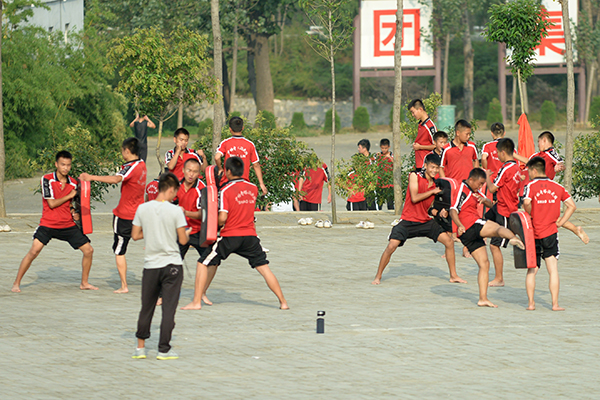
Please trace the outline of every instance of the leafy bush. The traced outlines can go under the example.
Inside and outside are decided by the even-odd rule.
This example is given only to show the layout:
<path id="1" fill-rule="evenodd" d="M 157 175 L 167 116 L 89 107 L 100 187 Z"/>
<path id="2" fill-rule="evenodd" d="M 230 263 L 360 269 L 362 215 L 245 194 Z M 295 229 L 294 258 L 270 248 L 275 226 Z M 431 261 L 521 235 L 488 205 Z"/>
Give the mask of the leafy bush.
<path id="1" fill-rule="evenodd" d="M 541 116 L 540 121 L 542 129 L 551 129 L 554 127 L 556 120 L 556 107 L 555 103 L 549 100 L 545 100 L 541 107 Z"/>
<path id="2" fill-rule="evenodd" d="M 370 127 L 370 119 L 368 111 L 366 107 L 361 106 L 356 109 L 354 113 L 353 120 L 352 124 L 354 129 L 359 132 L 363 132 L 363 133 L 368 131 Z"/>
<path id="3" fill-rule="evenodd" d="M 326 113 L 324 129 L 323 128 L 324 133 L 331 133 L 332 129 L 332 111 L 330 108 Z M 335 126 L 336 132 L 340 132 L 339 131 L 341 127 L 341 121 L 338 113 L 336 110 L 335 117 Z"/>
<path id="4" fill-rule="evenodd" d="M 212 119 L 208 118 L 198 123 L 199 130 L 198 128 L 198 136 L 200 137 L 204 135 L 207 135 L 212 136 L 213 132 L 213 123 Z"/>
<path id="5" fill-rule="evenodd" d="M 163 124 L 163 129 L 167 134 L 172 133 L 177 129 L 177 113 Z M 196 120 L 192 118 L 184 111 L 183 116 L 183 127 L 192 127 L 200 125 Z"/>
<path id="6" fill-rule="evenodd" d="M 408 141 L 413 142 L 416 138 L 418 131 L 418 125 L 419 121 L 414 118 L 410 112 L 407 112 L 408 119 L 402 120 L 400 126 L 400 130 L 402 134 Z M 441 95 L 438 93 L 432 93 L 429 97 L 423 100 L 426 112 L 431 120 L 436 120 L 437 116 L 437 112 L 438 108 L 442 103 Z M 407 110 L 408 105 L 410 102 L 409 100 L 403 108 Z"/>
<path id="7" fill-rule="evenodd" d="M 276 129 L 276 118 L 274 114 L 269 111 L 264 110 L 259 112 L 259 116 L 257 116 L 257 123 L 260 127 L 262 129 Z"/>
<path id="8" fill-rule="evenodd" d="M 494 98 L 489 104 L 488 111 L 486 119 L 488 125 L 498 122 L 502 123 L 503 121 L 502 112 L 502 108 L 500 103 L 498 99 Z"/>
<path id="9" fill-rule="evenodd" d="M 291 126 L 290 128 L 292 132 L 296 132 L 306 130 L 307 126 L 304 118 L 304 114 L 301 112 L 294 112 L 292 117 Z"/>
<path id="10" fill-rule="evenodd" d="M 26 144 L 19 139 L 11 132 L 7 132 L 5 137 L 6 147 L 5 156 L 6 154 L 6 164 L 5 177 L 7 180 L 19 178 L 28 178 L 33 176 L 34 170 L 31 158 L 29 157 Z"/>
<path id="11" fill-rule="evenodd" d="M 589 133 L 580 135 L 576 138 L 574 143 L 572 195 L 577 200 L 583 200 L 588 198 L 597 197 L 600 193 L 600 174 L 597 173 L 600 166 L 600 133 Z"/>
<path id="12" fill-rule="evenodd" d="M 589 121 L 592 125 L 596 127 L 600 126 L 600 97 L 594 97 L 591 103 L 589 115 Z"/>

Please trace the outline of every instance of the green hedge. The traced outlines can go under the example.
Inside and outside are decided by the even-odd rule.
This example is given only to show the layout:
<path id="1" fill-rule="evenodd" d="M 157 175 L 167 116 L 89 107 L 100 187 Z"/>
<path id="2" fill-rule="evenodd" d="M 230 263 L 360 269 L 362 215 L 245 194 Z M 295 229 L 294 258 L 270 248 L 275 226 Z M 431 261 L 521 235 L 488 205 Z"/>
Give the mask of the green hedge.
<path id="1" fill-rule="evenodd" d="M 503 124 L 503 120 L 502 111 L 501 105 L 498 99 L 494 98 L 489 104 L 488 109 L 488 111 L 486 120 L 488 125 L 498 122 Z"/>
<path id="2" fill-rule="evenodd" d="M 540 121 L 542 129 L 551 129 L 554 127 L 556 120 L 556 107 L 555 103 L 549 100 L 545 100 L 542 105 L 541 110 L 541 114 Z"/>
<path id="3" fill-rule="evenodd" d="M 295 132 L 305 130 L 307 127 L 307 125 L 304 118 L 304 114 L 301 112 L 294 112 L 292 117 L 291 126 L 291 130 Z"/>
<path id="4" fill-rule="evenodd" d="M 353 127 L 356 131 L 361 132 L 367 132 L 370 127 L 370 117 L 367 108 L 361 106 L 356 109 L 354 113 L 353 120 Z"/>
<path id="5" fill-rule="evenodd" d="M 324 128 L 324 133 L 331 132 L 332 128 L 332 111 L 330 108 L 326 113 L 325 123 Z M 336 110 L 335 117 L 335 124 L 336 132 L 340 132 L 339 131 L 341 127 L 341 121 L 338 113 Z"/>

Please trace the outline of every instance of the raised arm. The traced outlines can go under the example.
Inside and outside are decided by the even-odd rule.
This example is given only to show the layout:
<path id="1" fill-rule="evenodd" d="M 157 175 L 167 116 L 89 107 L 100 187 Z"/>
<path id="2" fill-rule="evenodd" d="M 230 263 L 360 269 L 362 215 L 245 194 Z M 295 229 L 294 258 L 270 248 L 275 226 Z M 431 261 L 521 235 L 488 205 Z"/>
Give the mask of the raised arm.
<path id="1" fill-rule="evenodd" d="M 156 127 L 156 125 L 150 120 L 148 116 L 144 116 L 144 118 L 147 122 L 147 126 L 152 129 L 155 129 Z"/>
<path id="2" fill-rule="evenodd" d="M 94 181 L 111 184 L 116 184 L 120 183 L 123 179 L 124 178 L 120 175 L 101 176 L 91 175 L 86 173 L 82 173 L 79 177 L 80 180 L 85 181 Z"/>

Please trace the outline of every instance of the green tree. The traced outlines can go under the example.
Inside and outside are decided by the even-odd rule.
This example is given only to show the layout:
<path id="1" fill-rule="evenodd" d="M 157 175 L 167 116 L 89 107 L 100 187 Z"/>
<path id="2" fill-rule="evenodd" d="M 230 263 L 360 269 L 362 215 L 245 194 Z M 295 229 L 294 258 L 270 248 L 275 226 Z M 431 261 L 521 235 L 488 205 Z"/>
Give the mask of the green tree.
<path id="1" fill-rule="evenodd" d="M 502 123 L 503 119 L 501 111 L 501 105 L 498 99 L 494 98 L 489 104 L 488 111 L 486 119 L 488 125 L 490 125 L 496 122 L 498 122 Z"/>
<path id="2" fill-rule="evenodd" d="M 541 109 L 541 116 L 540 120 L 542 129 L 553 129 L 556 119 L 556 107 L 555 103 L 549 100 L 543 102 Z"/>
<path id="3" fill-rule="evenodd" d="M 370 119 L 368 111 L 366 107 L 359 107 L 354 111 L 353 122 L 353 128 L 360 132 L 367 132 L 370 128 Z"/>
<path id="4" fill-rule="evenodd" d="M 579 135 L 574 142 L 574 146 L 573 165 L 575 166 L 573 176 L 573 188 L 571 193 L 575 199 L 580 200 L 596 197 L 600 194 L 600 174 L 598 174 L 598 167 L 600 164 L 600 132 Z"/>

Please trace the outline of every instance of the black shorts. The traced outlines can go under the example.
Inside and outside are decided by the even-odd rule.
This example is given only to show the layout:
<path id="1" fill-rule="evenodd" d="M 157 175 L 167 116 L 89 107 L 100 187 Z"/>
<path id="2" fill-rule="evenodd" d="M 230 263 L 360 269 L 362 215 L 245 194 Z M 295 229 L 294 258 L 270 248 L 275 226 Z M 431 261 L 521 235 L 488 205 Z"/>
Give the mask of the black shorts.
<path id="1" fill-rule="evenodd" d="M 451 217 L 445 218 L 441 217 L 439 214 L 439 209 L 438 211 L 438 215 L 434 216 L 434 221 L 439 225 L 444 232 L 452 232 L 452 222 L 450 218 Z"/>
<path id="2" fill-rule="evenodd" d="M 536 251 L 536 257 L 538 269 L 541 265 L 541 259 L 545 259 L 553 256 L 558 259 L 560 254 L 559 247 L 558 235 L 559 234 L 555 233 L 545 238 L 539 239 L 535 239 Z"/>
<path id="3" fill-rule="evenodd" d="M 59 229 L 55 228 L 51 228 L 43 226 L 39 226 L 34 233 L 33 238 L 39 240 L 42 244 L 47 245 L 52 238 L 68 242 L 73 249 L 77 249 L 86 244 L 91 242 L 89 238 L 85 235 L 82 232 L 75 224 L 73 227 Z"/>
<path id="4" fill-rule="evenodd" d="M 184 258 L 188 251 L 190 246 L 195 248 L 200 256 L 202 256 L 206 250 L 210 247 L 201 247 L 200 238 L 200 232 L 197 232 L 189 236 L 189 240 L 187 244 L 183 245 L 179 244 L 180 253 L 182 258 Z"/>
<path id="5" fill-rule="evenodd" d="M 128 220 L 122 219 L 116 216 L 113 216 L 113 227 L 114 237 L 113 250 L 115 255 L 125 255 L 127 251 L 127 247 L 131 237 L 132 224 L 133 220 Z"/>
<path id="6" fill-rule="evenodd" d="M 471 253 L 480 248 L 486 246 L 485 242 L 480 233 L 482 229 L 485 224 L 486 220 L 479 219 L 468 229 L 459 238 L 464 246 L 467 247 L 468 251 Z"/>
<path id="7" fill-rule="evenodd" d="M 237 236 L 233 237 L 220 237 L 213 245 L 209 247 L 210 251 L 206 251 L 197 261 L 208 266 L 216 266 L 220 265 L 221 261 L 227 259 L 230 254 L 235 253 L 248 260 L 251 267 L 255 268 L 269 263 L 263 250 L 258 237 L 254 236 Z"/>
<path id="8" fill-rule="evenodd" d="M 346 208 L 349 211 L 366 211 L 367 209 L 367 204 L 365 200 L 358 202 L 351 202 L 347 201 Z"/>
<path id="9" fill-rule="evenodd" d="M 303 200 L 301 201 L 300 202 L 300 211 L 319 211 L 320 205 L 319 203 L 311 203 Z"/>
<path id="10" fill-rule="evenodd" d="M 403 246 L 406 240 L 417 237 L 427 237 L 437 242 L 438 237 L 445 231 L 434 220 L 430 220 L 424 223 L 401 220 L 398 224 L 393 227 L 388 239 L 388 240 L 392 239 L 400 241 L 399 246 Z"/>
<path id="11" fill-rule="evenodd" d="M 499 224 L 500 226 L 508 229 L 509 218 L 502 215 L 497 212 L 496 205 L 485 214 L 486 220 L 490 220 L 495 222 Z M 490 243 L 490 244 L 498 247 L 502 247 L 507 248 L 509 243 L 509 239 L 498 237 L 492 237 Z M 494 216 L 494 219 L 490 218 Z"/>

